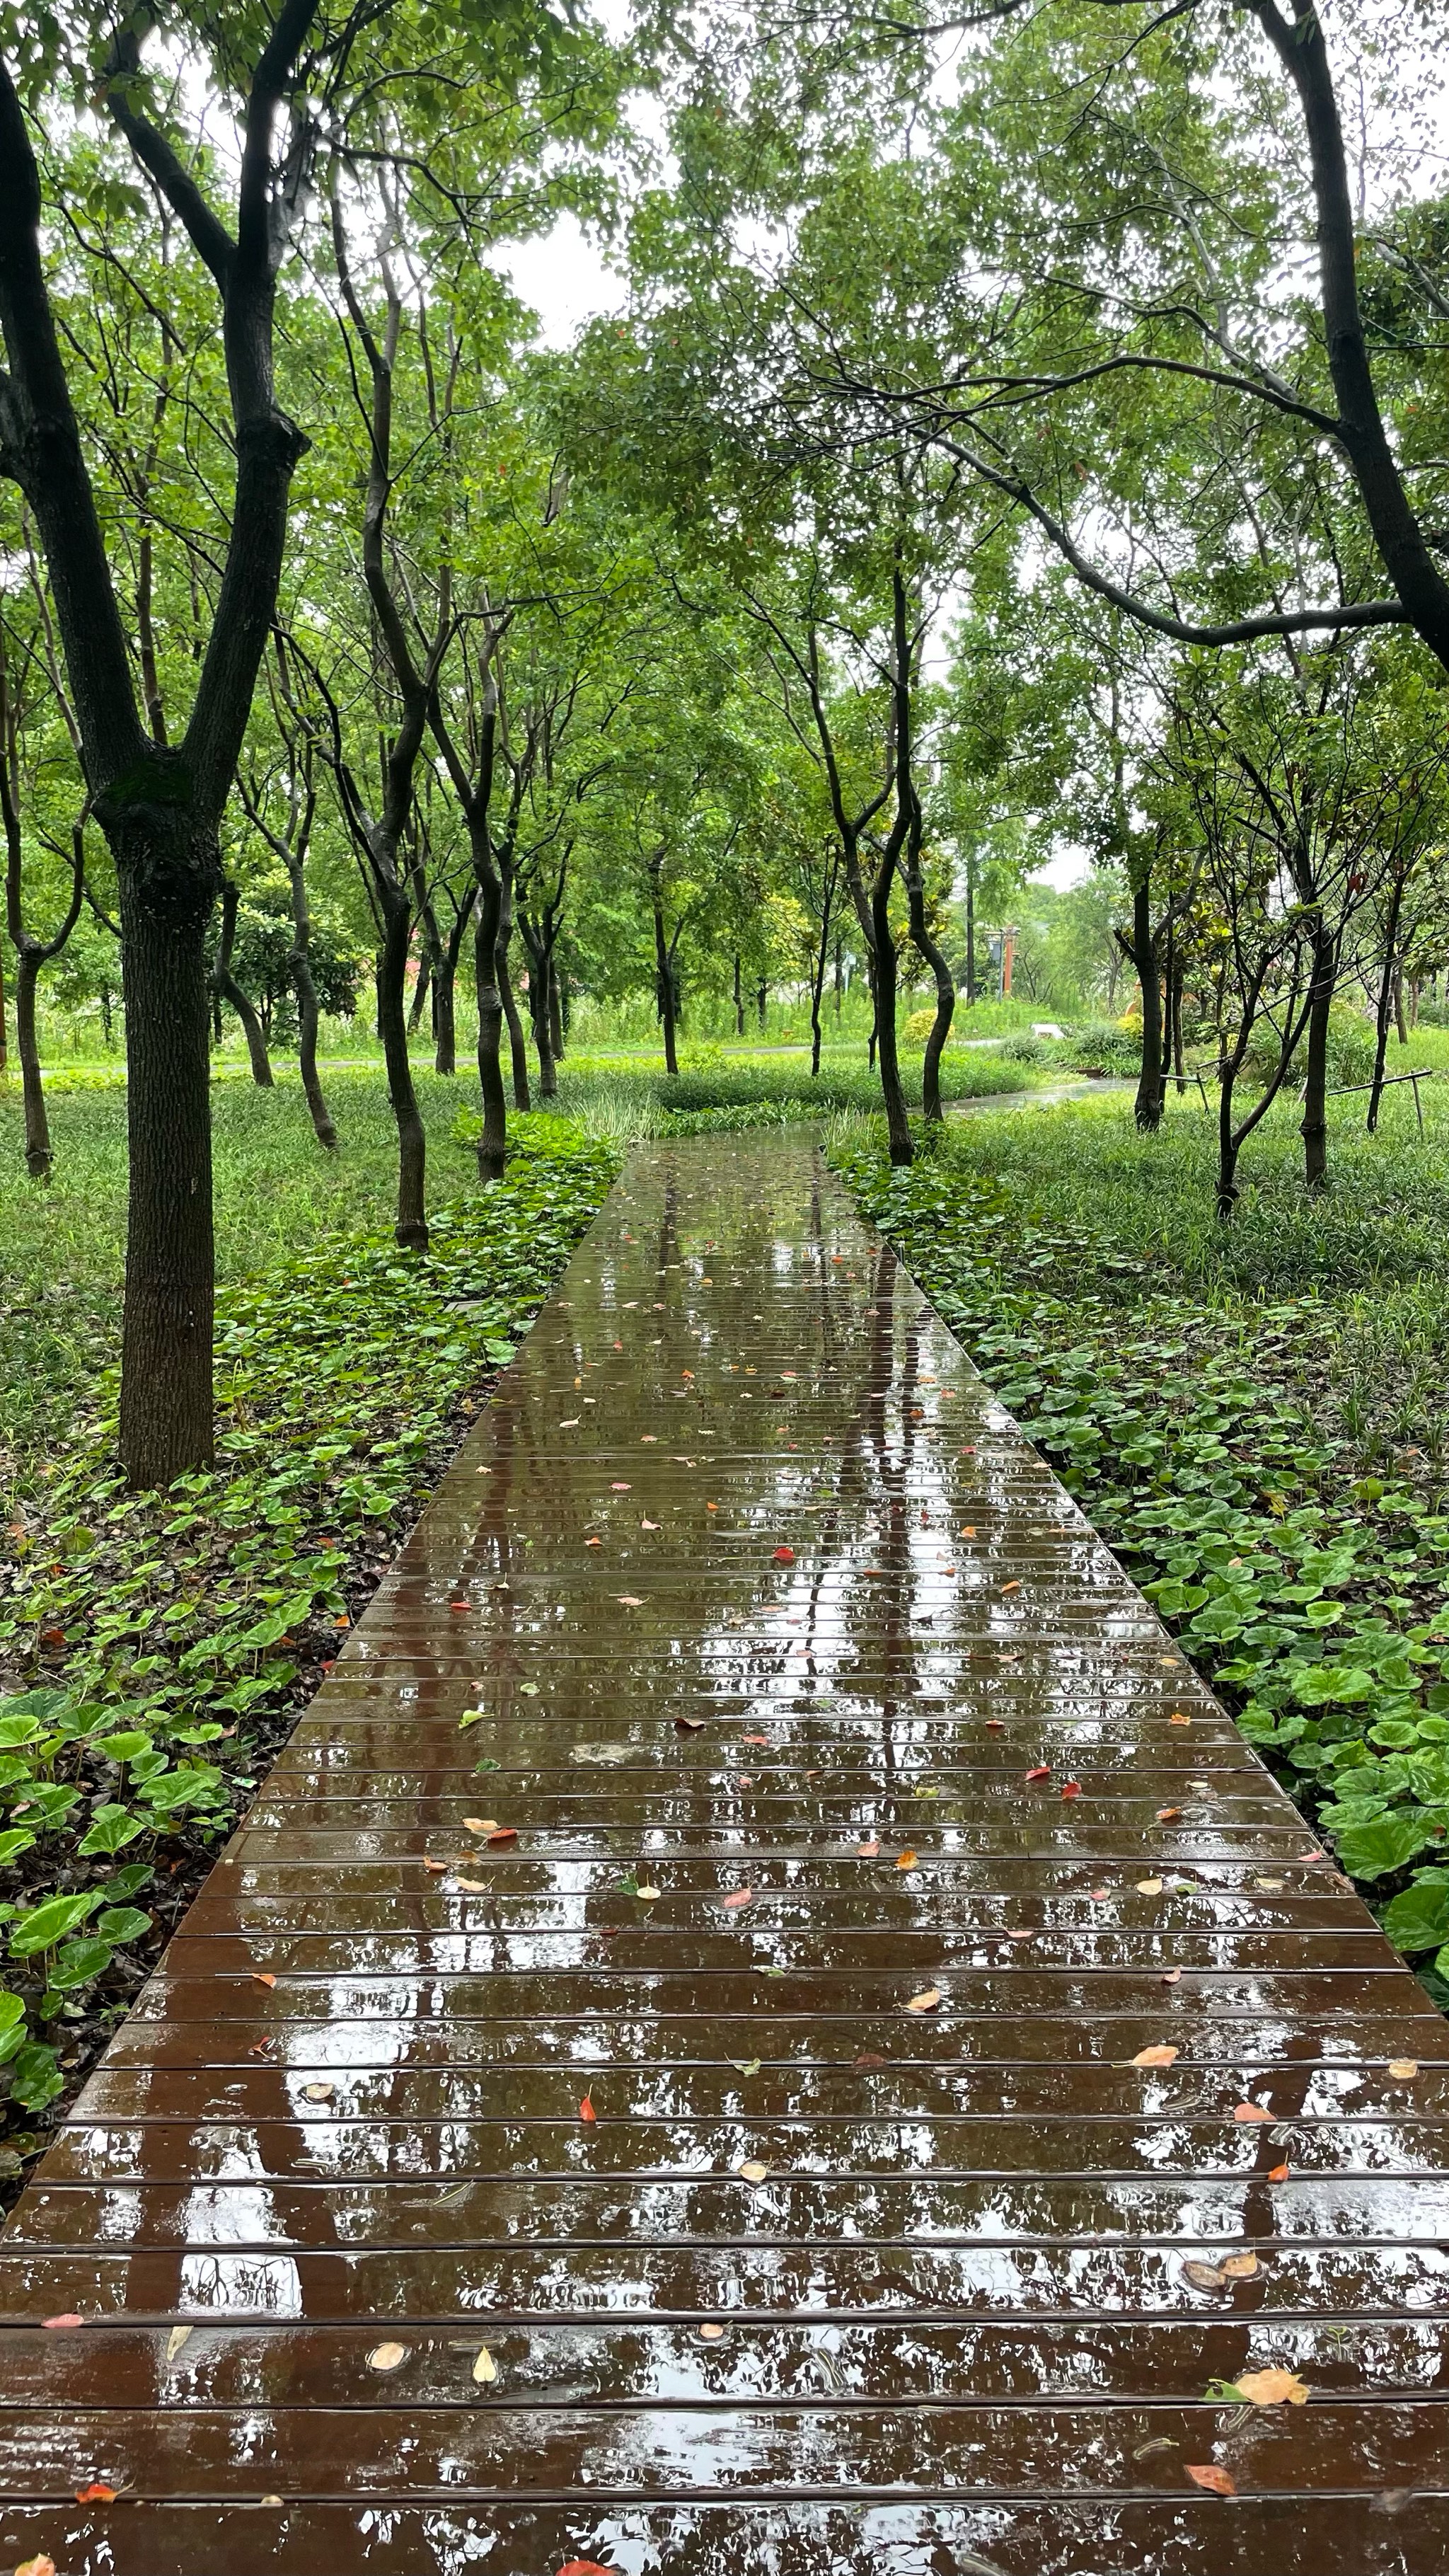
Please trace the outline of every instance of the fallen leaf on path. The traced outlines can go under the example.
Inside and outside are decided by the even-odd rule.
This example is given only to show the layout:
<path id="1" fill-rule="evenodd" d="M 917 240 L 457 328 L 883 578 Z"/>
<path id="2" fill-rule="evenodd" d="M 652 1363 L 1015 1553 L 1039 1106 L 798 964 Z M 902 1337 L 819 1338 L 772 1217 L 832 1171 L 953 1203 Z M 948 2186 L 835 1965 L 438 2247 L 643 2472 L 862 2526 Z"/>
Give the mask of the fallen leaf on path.
<path id="1" fill-rule="evenodd" d="M 907 1871 L 917 1866 L 917 1854 L 913 1849 L 903 1850 L 897 1857 L 895 1864 L 898 1870 Z"/>
<path id="2" fill-rule="evenodd" d="M 590 2096 L 586 2094 L 580 2101 L 578 2107 L 580 2120 L 585 2123 L 596 2123 L 597 2115 Z"/>
<path id="3" fill-rule="evenodd" d="M 615 1481 L 611 1483 L 610 1490 L 614 1492 L 626 1492 L 632 1490 L 631 1482 L 625 1481 Z"/>
<path id="4" fill-rule="evenodd" d="M 639 1901 L 650 1902 L 657 1901 L 661 1895 L 661 1890 L 653 1885 L 641 1885 L 634 1890 Z"/>
<path id="5" fill-rule="evenodd" d="M 743 2076 L 752 2076 L 760 2071 L 762 2062 L 758 2057 L 747 2061 L 730 2061 Z"/>
<path id="6" fill-rule="evenodd" d="M 465 1829 L 478 1834 L 488 1834 L 495 1830 L 498 1820 L 475 1817 L 465 1817 L 462 1821 Z"/>
<path id="7" fill-rule="evenodd" d="M 678 1714 L 673 1721 L 677 1731 L 691 1733 L 701 1731 L 706 1723 L 703 1719 Z"/>
<path id="8" fill-rule="evenodd" d="M 425 1870 L 433 1874 L 445 1874 L 449 1866 L 446 1862 L 426 1857 L 423 1864 Z"/>
<path id="9" fill-rule="evenodd" d="M 85 2321 L 80 2314 L 72 2312 L 64 2312 L 48 2318 L 42 2321 L 44 2327 L 51 2331 L 68 2330 L 82 2327 Z"/>
<path id="10" fill-rule="evenodd" d="M 1164 1823 L 1181 1819 L 1182 1811 L 1179 1807 L 1167 1807 L 1157 1811 L 1157 1821 Z"/>
<path id="11" fill-rule="evenodd" d="M 558 2576 L 619 2576 L 618 2568 L 606 2568 L 599 2562 L 579 2560 L 572 2560 L 559 2569 Z"/>
<path id="12" fill-rule="evenodd" d="M 460 1876 L 454 1880 L 454 1887 L 460 1891 L 478 1893 L 487 1892 L 487 1883 Z"/>
<path id="13" fill-rule="evenodd" d="M 700 2339 L 710 2343 L 723 2339 L 726 2329 L 721 2323 L 708 2321 L 700 2325 L 699 2332 Z"/>
<path id="14" fill-rule="evenodd" d="M 1074 1800 L 1083 1794 L 1081 1784 L 1074 1780 L 1070 1780 L 1063 1784 L 1060 1794 L 1063 1800 Z"/>
<path id="15" fill-rule="evenodd" d="M 1306 2404 L 1310 2393 L 1308 2386 L 1298 2375 L 1280 2367 L 1268 2367 L 1260 2370 L 1238 2374 L 1235 2384 L 1242 2397 L 1253 2406 L 1266 2408 L 1284 2404 L 1297 2406 Z"/>
<path id="16" fill-rule="evenodd" d="M 335 2086 L 331 2081 L 317 2081 L 309 2083 L 303 2087 L 303 2096 L 305 2100 L 315 2103 L 326 2103 L 334 2098 Z"/>
<path id="17" fill-rule="evenodd" d="M 471 2374 L 474 2382 L 481 2384 L 490 2384 L 496 2381 L 498 2375 L 496 2365 L 487 2347 L 483 2346 L 479 2349 Z"/>
<path id="18" fill-rule="evenodd" d="M 399 2342 L 385 2341 L 373 2348 L 367 2355 L 367 2366 L 378 2373 L 388 2373 L 400 2366 L 407 2357 L 407 2348 Z"/>
<path id="19" fill-rule="evenodd" d="M 1174 1985 L 1180 1981 L 1182 1973 L 1181 1968 L 1175 1968 L 1161 1973 L 1159 1982 L 1169 1985 Z"/>
<path id="20" fill-rule="evenodd" d="M 1225 2497 L 1236 2496 L 1237 2490 L 1234 2481 L 1226 2470 L 1217 2464 L 1185 2464 L 1187 2476 L 1199 2487 Z"/>
<path id="21" fill-rule="evenodd" d="M 1233 2118 L 1236 2123 L 1247 2125 L 1252 2123 L 1273 2124 L 1276 2116 L 1269 2109 L 1254 2102 L 1244 2101 L 1235 2106 Z"/>
<path id="22" fill-rule="evenodd" d="M 644 1606 L 642 1598 L 637 1596 L 622 1596 L 616 1596 L 622 1606 L 637 1607 Z"/>
<path id="23" fill-rule="evenodd" d="M 165 2359 L 168 2364 L 174 2360 L 182 2349 L 194 2330 L 190 2324 L 179 2324 L 172 2328 L 168 2337 L 165 2349 Z"/>
<path id="24" fill-rule="evenodd" d="M 1231 2279 L 1250 2278 L 1256 2276 L 1260 2268 L 1259 2257 L 1251 2252 L 1243 2252 L 1225 2257 L 1221 2267 L 1225 2276 Z"/>
<path id="25" fill-rule="evenodd" d="M 737 2164 L 734 2170 L 737 2176 L 753 2184 L 761 2183 L 768 2177 L 770 2170 L 768 2164 L 756 2159 L 746 2159 Z"/>
<path id="26" fill-rule="evenodd" d="M 772 1561 L 777 1564 L 787 1565 L 795 1563 L 795 1551 L 787 1545 L 781 1545 L 774 1550 Z"/>
<path id="27" fill-rule="evenodd" d="M 100 2503 L 108 2503 L 116 2498 L 118 2490 L 103 2482 L 97 2481 L 76 2490 L 76 2499 L 79 2504 Z"/>
<path id="28" fill-rule="evenodd" d="M 1026 1780 L 1032 1782 L 1046 1779 L 1051 1776 L 1051 1765 L 1043 1763 L 1028 1769 L 1024 1776 Z"/>
<path id="29" fill-rule="evenodd" d="M 1419 2074 L 1419 2065 L 1417 2061 L 1406 2059 L 1398 2059 L 1387 2062 L 1387 2074 L 1395 2080 L 1408 2081 L 1414 2079 Z"/>
<path id="30" fill-rule="evenodd" d="M 753 1890 L 746 1888 L 731 1891 L 722 1898 L 724 1908 L 731 1910 L 739 1910 L 753 1903 Z"/>
<path id="31" fill-rule="evenodd" d="M 858 2053 L 854 2061 L 855 2068 L 859 2070 L 869 2070 L 884 2067 L 887 2062 L 885 2056 L 872 2052 L 864 2051 Z"/>
<path id="32" fill-rule="evenodd" d="M 1166 2044 L 1153 2044 L 1138 2052 L 1130 2062 L 1136 2068 L 1168 2068 L 1177 2061 L 1180 2052 L 1177 2047 Z"/>
<path id="33" fill-rule="evenodd" d="M 1267 2178 L 1272 2182 L 1277 2183 L 1285 2181 L 1289 2178 L 1290 2168 L 1286 2161 L 1268 2170 Z"/>
<path id="34" fill-rule="evenodd" d="M 941 1991 L 933 1986 L 922 1991 L 908 2000 L 905 2008 L 913 2014 L 922 2015 L 935 2010 L 941 2001 Z"/>
<path id="35" fill-rule="evenodd" d="M 857 1856 L 873 1858 L 879 1855 L 880 1849 L 880 1844 L 878 1840 L 871 1840 L 857 1847 Z"/>
<path id="36" fill-rule="evenodd" d="M 518 1840 L 518 1829 L 511 1826 L 498 1826 L 487 1834 L 486 1839 L 490 1845 L 495 1846 L 510 1844 Z"/>
<path id="37" fill-rule="evenodd" d="M 1005 1731 L 1005 1722 L 998 1719 L 989 1719 L 986 1723 L 987 1731 Z"/>
<path id="38" fill-rule="evenodd" d="M 38 2555 L 23 2562 L 15 2569 L 15 2576 L 56 2576 L 55 2562 L 47 2555 Z"/>
<path id="39" fill-rule="evenodd" d="M 1191 1716 L 1180 1713 L 1173 1713 L 1169 1718 L 1169 1723 L 1174 1726 L 1190 1726 L 1192 1722 Z"/>
<path id="40" fill-rule="evenodd" d="M 1136 1892 L 1155 1896 L 1163 1891 L 1163 1882 L 1160 1878 L 1152 1877 L 1135 1883 Z"/>
<path id="41" fill-rule="evenodd" d="M 276 1974 L 269 1972 L 252 1970 L 251 1974 L 253 1981 L 269 1989 L 274 1988 L 277 1982 Z"/>

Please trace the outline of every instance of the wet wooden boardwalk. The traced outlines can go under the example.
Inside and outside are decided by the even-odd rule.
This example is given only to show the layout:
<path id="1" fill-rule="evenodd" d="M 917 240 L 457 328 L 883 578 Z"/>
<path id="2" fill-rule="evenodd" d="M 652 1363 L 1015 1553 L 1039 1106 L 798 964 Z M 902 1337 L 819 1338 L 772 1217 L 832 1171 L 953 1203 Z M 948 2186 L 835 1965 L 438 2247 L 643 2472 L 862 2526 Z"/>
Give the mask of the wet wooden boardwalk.
<path id="1" fill-rule="evenodd" d="M 0 2563 L 97 2576 L 551 2576 L 582 2561 L 633 2576 L 1426 2576 L 1449 2556 L 1445 2301 L 1449 2280 L 1448 2030 L 1138 1596 L 805 1143 L 739 1138 L 649 1150 L 620 1185 L 22 2202 L 0 2247 Z M 1208 2390 L 1274 2370 L 1307 2387 L 1307 2404 L 1252 2405 Z"/>

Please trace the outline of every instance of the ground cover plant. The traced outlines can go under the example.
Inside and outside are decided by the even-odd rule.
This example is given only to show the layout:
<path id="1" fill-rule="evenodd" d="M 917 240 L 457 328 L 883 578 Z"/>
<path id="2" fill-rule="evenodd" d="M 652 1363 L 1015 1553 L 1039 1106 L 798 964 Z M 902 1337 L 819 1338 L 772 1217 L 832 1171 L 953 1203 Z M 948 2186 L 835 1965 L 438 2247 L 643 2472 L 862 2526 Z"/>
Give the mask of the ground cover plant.
<path id="1" fill-rule="evenodd" d="M 497 1366 L 506 1361 L 605 1193 L 617 1164 L 609 1149 L 562 1119 L 518 1120 L 505 1179 L 485 1190 L 470 1184 L 470 1161 L 456 1152 L 427 1255 L 400 1253 L 386 1228 L 385 1154 L 370 1180 L 361 1154 L 351 1168 L 352 1201 L 310 1199 L 274 1143 L 269 1172 L 293 1240 L 254 1272 L 223 1285 L 217 1318 L 217 1464 L 150 1495 L 128 1492 L 116 1458 L 114 1366 L 82 1390 L 70 1368 L 58 1369 L 64 1435 L 16 1460 L 7 1501 L 7 1584 L 0 1596 L 0 2060 L 10 2093 L 0 2172 L 13 2182 L 127 2005 L 230 1827 L 369 1594 Z M 75 1320 L 103 1298 L 114 1250 L 99 1189 L 92 1239 L 70 1241 Z M 237 1146 L 249 1190 L 261 1190 L 269 1165 L 250 1127 Z M 236 1248 L 267 1218 L 238 1209 Z M 75 1225 L 53 1196 L 42 1202 L 54 1220 Z"/>
<path id="2" fill-rule="evenodd" d="M 1331 1191 L 1309 1197 L 1297 1181 L 1298 1134 L 1286 1110 L 1261 1129 L 1253 1184 L 1228 1232 L 1212 1222 L 1210 1122 L 1182 1111 L 1147 1145 L 1122 1109 L 1101 1104 L 957 1123 L 935 1153 L 893 1173 L 879 1141 L 839 1140 L 839 1160 L 862 1205 L 883 1226 L 987 1379 L 1056 1469 L 1351 1876 L 1440 2005 L 1449 2006 L 1449 1441 L 1441 1391 L 1449 1304 L 1441 1258 L 1449 1207 L 1449 1116 L 1436 1104 L 1422 1145 L 1409 1107 L 1371 1140 L 1345 1106 L 1334 1114 Z"/>

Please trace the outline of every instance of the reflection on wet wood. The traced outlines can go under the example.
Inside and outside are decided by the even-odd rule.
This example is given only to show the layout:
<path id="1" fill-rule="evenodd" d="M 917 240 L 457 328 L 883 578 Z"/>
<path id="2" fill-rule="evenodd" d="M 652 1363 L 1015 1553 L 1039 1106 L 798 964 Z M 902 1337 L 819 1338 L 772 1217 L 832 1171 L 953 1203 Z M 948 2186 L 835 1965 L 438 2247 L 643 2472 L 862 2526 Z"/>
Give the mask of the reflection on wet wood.
<path id="1" fill-rule="evenodd" d="M 570 2562 L 657 2576 L 1427 2576 L 1448 2550 L 1449 2051 L 1444 2023 L 1090 1529 L 805 1145 L 740 1137 L 649 1150 L 617 1189 L 0 2239 L 0 2568 L 50 2559 L 61 2576 L 553 2576 Z M 1269 2369 L 1308 2401 L 1254 2404 L 1234 2393 Z"/>

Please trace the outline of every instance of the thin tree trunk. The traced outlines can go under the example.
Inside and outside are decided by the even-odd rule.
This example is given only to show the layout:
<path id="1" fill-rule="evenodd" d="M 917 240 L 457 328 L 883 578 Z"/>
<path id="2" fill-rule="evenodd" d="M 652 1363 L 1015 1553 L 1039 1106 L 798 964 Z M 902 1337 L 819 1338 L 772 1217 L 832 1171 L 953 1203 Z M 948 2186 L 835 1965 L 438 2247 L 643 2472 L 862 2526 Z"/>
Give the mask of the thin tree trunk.
<path id="1" fill-rule="evenodd" d="M 456 918 L 443 949 L 434 977 L 435 1011 L 435 1072 L 451 1077 L 456 1071 L 456 974 L 463 944 L 475 897 L 471 891 L 468 900 L 457 908 Z"/>
<path id="2" fill-rule="evenodd" d="M 973 859 L 968 857 L 966 895 L 966 999 L 968 1008 L 974 1005 L 977 995 L 975 951 L 975 868 Z"/>
<path id="3" fill-rule="evenodd" d="M 735 1019 L 735 1030 L 737 1037 L 742 1038 L 745 1031 L 745 1019 L 742 978 L 742 962 L 740 952 L 735 950 L 733 965 L 733 999 Z"/>
<path id="4" fill-rule="evenodd" d="M 924 886 L 920 861 L 920 817 L 918 807 L 912 821 L 908 860 L 905 876 L 911 941 L 935 977 L 936 1011 L 925 1051 L 923 1070 L 923 1109 L 926 1122 L 939 1123 L 943 1120 L 939 1073 L 941 1056 L 948 1038 L 956 1001 L 955 985 L 944 952 L 930 932 L 926 920 Z"/>
<path id="5" fill-rule="evenodd" d="M 515 1110 L 529 1111 L 531 1104 L 526 1040 L 512 984 L 507 955 L 508 940 L 505 932 L 499 941 L 498 975 L 500 997 L 508 1029 Z"/>
<path id="6" fill-rule="evenodd" d="M 407 1010 L 406 1026 L 409 1037 L 415 1035 L 421 1024 L 422 1016 L 433 981 L 433 964 L 431 943 L 426 941 L 420 952 L 411 1001 Z"/>
<path id="7" fill-rule="evenodd" d="M 1402 879 L 1396 877 L 1390 892 L 1389 908 L 1384 931 L 1384 951 L 1376 1009 L 1376 1047 L 1366 1124 L 1368 1133 L 1376 1133 L 1384 1084 L 1394 984 L 1397 968 L 1397 938 L 1403 890 Z"/>
<path id="8" fill-rule="evenodd" d="M 247 1046 L 253 1080 L 259 1088 L 275 1087 L 265 1034 L 258 1013 L 232 973 L 231 959 L 235 936 L 239 891 L 234 881 L 226 879 L 222 888 L 222 914 L 220 931 L 211 982 L 218 1007 L 223 1000 L 231 1006 L 241 1023 Z"/>
<path id="9" fill-rule="evenodd" d="M 887 1121 L 889 1158 L 894 1166 L 909 1166 L 914 1158 L 906 1106 L 900 1075 L 896 1022 L 896 953 L 889 918 L 889 902 L 894 866 L 887 861 L 879 869 L 871 900 L 876 1018 L 875 1032 L 881 1085 Z"/>
<path id="10" fill-rule="evenodd" d="M 676 1033 L 676 1002 L 673 965 L 666 939 L 662 906 L 656 888 L 652 903 L 656 958 L 657 1009 L 662 1023 L 667 1077 L 672 1079 L 678 1076 Z"/>
<path id="11" fill-rule="evenodd" d="M 507 1105 L 501 1066 L 501 1048 L 504 1014 L 498 979 L 498 939 L 502 888 L 491 860 L 486 872 L 478 871 L 478 903 L 474 940 L 475 983 L 478 1023 L 477 1054 L 484 1125 L 476 1148 L 480 1178 L 489 1182 L 502 1179 L 506 1156 Z"/>
<path id="12" fill-rule="evenodd" d="M 1397 1038 L 1401 1046 L 1408 1046 L 1409 1034 L 1405 1013 L 1402 972 L 1400 966 L 1396 963 L 1393 976 L 1393 1001 Z"/>
<path id="13" fill-rule="evenodd" d="M 551 1049 L 555 1062 L 560 1064 L 565 1058 L 569 1019 L 569 997 L 567 988 L 557 961 L 556 949 L 551 938 L 549 948 L 549 1001 Z"/>
<path id="14" fill-rule="evenodd" d="M 300 855 L 289 859 L 294 938 L 289 964 L 298 1008 L 298 1048 L 300 1077 L 317 1140 L 325 1150 L 336 1151 L 338 1138 L 321 1086 L 317 1063 L 319 1007 L 310 961 L 310 911 L 307 899 L 303 859 Z"/>
<path id="15" fill-rule="evenodd" d="M 1335 989 L 1337 961 L 1335 943 L 1319 917 L 1312 941 L 1312 981 L 1309 1003 L 1303 1117 L 1300 1130 L 1304 1146 L 1305 1185 L 1316 1192 L 1327 1185 L 1326 1071 L 1331 1006 Z"/>
<path id="16" fill-rule="evenodd" d="M 1157 944 L 1152 921 L 1150 878 L 1133 893 L 1131 952 L 1141 991 L 1143 1024 L 1140 1077 L 1134 1105 L 1135 1121 L 1140 1131 L 1153 1132 L 1160 1126 L 1163 1107 L 1162 1008 Z"/>
<path id="17" fill-rule="evenodd" d="M 1173 1068 L 1179 1097 L 1186 1093 L 1185 1057 L 1183 1027 L 1184 970 L 1179 966 L 1174 976 L 1169 996 Z"/>
<path id="18" fill-rule="evenodd" d="M 398 1135 L 399 1163 L 396 1241 L 404 1248 L 426 1251 L 430 1241 L 425 1212 L 426 1139 L 413 1081 L 407 1042 L 406 1013 L 406 974 L 412 927 L 411 908 L 401 893 L 388 907 L 382 947 L 377 956 L 379 1015 L 390 1099 Z"/>
<path id="19" fill-rule="evenodd" d="M 17 955 L 14 996 L 17 1052 L 21 1064 L 26 1166 L 31 1179 L 49 1182 L 52 1158 L 36 1028 L 36 995 L 41 959 L 27 943 Z"/>

